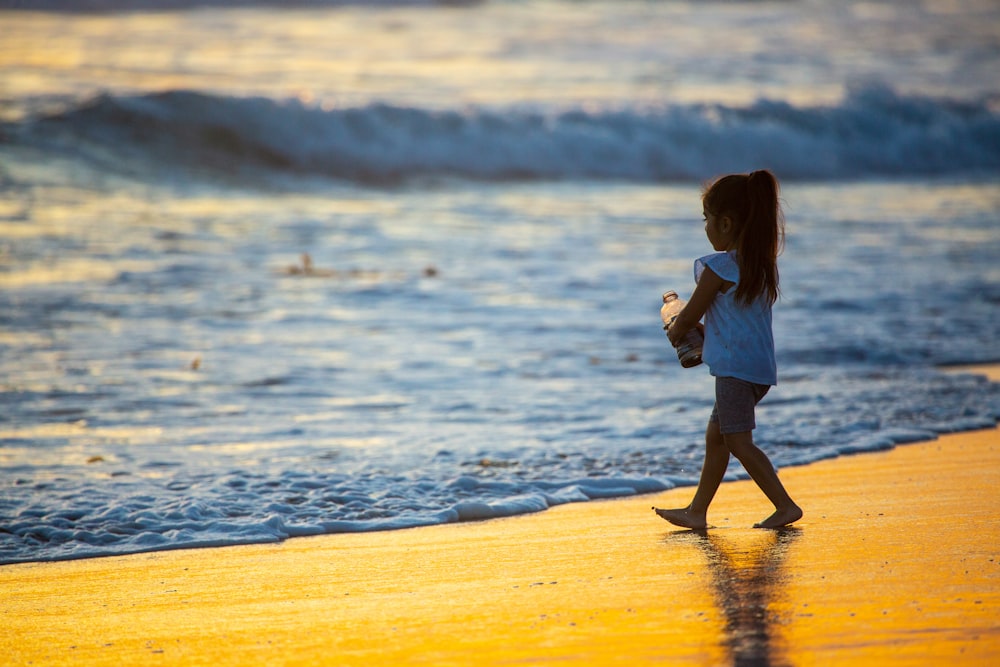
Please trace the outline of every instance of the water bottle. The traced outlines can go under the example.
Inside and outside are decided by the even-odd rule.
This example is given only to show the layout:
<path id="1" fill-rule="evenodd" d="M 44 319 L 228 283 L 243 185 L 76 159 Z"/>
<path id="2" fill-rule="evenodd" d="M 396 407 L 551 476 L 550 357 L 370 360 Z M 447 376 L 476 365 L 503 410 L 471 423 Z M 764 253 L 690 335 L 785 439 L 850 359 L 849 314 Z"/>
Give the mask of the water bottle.
<path id="1" fill-rule="evenodd" d="M 702 363 L 703 335 L 697 327 L 692 327 L 675 346 L 676 351 L 682 367 L 687 368 L 693 367 Z M 680 299 L 675 291 L 670 290 L 662 295 L 663 305 L 660 311 L 661 318 L 664 324 L 664 331 L 668 329 L 687 303 Z"/>

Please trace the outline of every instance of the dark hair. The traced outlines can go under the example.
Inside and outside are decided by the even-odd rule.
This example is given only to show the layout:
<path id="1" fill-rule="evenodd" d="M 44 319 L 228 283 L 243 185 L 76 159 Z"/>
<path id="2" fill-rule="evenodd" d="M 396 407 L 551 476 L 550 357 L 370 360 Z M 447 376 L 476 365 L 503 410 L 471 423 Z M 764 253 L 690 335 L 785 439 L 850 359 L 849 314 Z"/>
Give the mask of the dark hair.
<path id="1" fill-rule="evenodd" d="M 763 295 L 772 305 L 779 296 L 779 277 L 776 259 L 784 245 L 784 222 L 779 201 L 779 185 L 772 173 L 764 169 L 747 174 L 733 174 L 718 179 L 705 190 L 702 199 L 705 210 L 715 216 L 728 216 L 735 226 L 737 255 L 740 273 L 740 278 L 735 295 L 737 302 L 747 305 Z"/>

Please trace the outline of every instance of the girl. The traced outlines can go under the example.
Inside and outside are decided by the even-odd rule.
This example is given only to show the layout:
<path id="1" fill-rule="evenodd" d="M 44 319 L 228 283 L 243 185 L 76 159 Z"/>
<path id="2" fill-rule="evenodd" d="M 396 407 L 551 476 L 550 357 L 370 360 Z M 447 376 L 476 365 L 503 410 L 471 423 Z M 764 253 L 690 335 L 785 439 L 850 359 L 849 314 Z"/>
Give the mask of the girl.
<path id="1" fill-rule="evenodd" d="M 727 470 L 730 454 L 736 457 L 775 507 L 775 513 L 754 526 L 758 528 L 779 528 L 801 519 L 802 512 L 785 490 L 766 454 L 753 444 L 752 431 L 755 427 L 754 407 L 777 381 L 771 311 L 778 294 L 777 256 L 783 246 L 784 228 L 778 197 L 778 182 L 768 170 L 724 176 L 712 184 L 702 196 L 705 228 L 709 242 L 717 252 L 695 260 L 696 287 L 688 303 L 667 332 L 671 343 L 676 343 L 705 316 L 703 358 L 716 380 L 716 402 L 706 430 L 706 453 L 699 484 L 690 506 L 680 509 L 656 509 L 657 514 L 673 524 L 692 529 L 706 529 L 706 512 Z"/>

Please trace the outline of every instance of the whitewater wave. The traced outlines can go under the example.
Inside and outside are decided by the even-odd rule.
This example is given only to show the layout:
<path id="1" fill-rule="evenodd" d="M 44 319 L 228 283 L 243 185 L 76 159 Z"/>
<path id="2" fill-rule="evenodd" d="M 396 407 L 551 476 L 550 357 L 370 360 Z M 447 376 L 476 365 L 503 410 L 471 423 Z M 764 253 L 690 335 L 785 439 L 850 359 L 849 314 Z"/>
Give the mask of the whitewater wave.
<path id="1" fill-rule="evenodd" d="M 851 180 L 875 177 L 994 174 L 1000 171 L 1000 114 L 992 100 L 966 101 L 901 95 L 885 87 L 871 86 L 850 91 L 839 105 L 798 107 L 783 101 L 762 100 L 745 107 L 702 104 L 668 106 L 653 110 L 567 111 L 489 110 L 442 111 L 377 104 L 357 108 L 323 109 L 292 100 L 226 97 L 181 90 L 140 96 L 101 95 L 58 114 L 0 126 L 0 143 L 26 143 L 45 150 L 125 158 L 133 169 L 137 163 L 218 169 L 228 172 L 264 168 L 366 183 L 393 183 L 415 178 L 454 177 L 481 180 L 617 180 L 651 182 L 700 180 L 715 173 L 769 167 L 786 180 Z"/>

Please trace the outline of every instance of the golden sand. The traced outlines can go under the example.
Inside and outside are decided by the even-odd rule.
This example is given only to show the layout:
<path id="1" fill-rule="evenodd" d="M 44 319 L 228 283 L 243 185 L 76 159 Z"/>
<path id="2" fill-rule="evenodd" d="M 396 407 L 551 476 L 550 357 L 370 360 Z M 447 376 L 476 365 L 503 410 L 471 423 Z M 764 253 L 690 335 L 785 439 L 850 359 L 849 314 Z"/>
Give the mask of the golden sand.
<path id="1" fill-rule="evenodd" d="M 693 489 L 678 489 L 656 495 L 562 506 L 531 516 L 390 532 L 299 538 L 283 543 L 0 567 L 0 664 L 195 664 L 468 665 L 534 664 L 987 665 L 1000 663 L 1000 432 L 995 429 L 953 435 L 884 452 L 846 457 L 782 471 L 782 480 L 807 514 L 795 528 L 780 532 L 749 529 L 771 509 L 751 481 L 722 486 L 708 518 L 717 527 L 703 534 L 674 528 L 655 516 L 649 507 L 686 505 Z"/>

